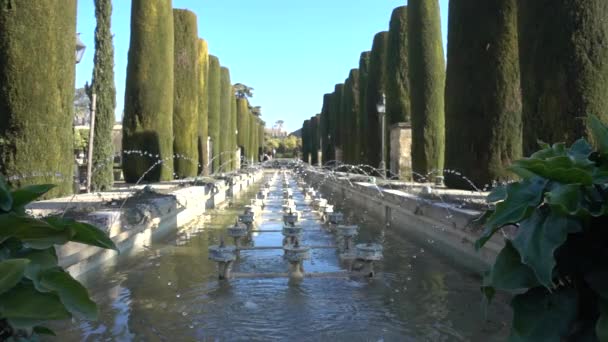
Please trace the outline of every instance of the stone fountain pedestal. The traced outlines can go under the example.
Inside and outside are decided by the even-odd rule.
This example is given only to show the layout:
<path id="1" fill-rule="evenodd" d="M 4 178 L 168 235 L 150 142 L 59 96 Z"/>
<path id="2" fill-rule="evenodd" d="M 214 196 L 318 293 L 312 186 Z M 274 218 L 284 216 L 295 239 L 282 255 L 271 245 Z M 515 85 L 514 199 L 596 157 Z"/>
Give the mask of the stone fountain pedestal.
<path id="1" fill-rule="evenodd" d="M 209 259 L 217 263 L 218 275 L 218 279 L 225 280 L 230 278 L 232 265 L 237 258 L 236 251 L 236 247 L 232 246 L 225 246 L 222 240 L 220 245 L 214 245 L 209 247 Z"/>
<path id="2" fill-rule="evenodd" d="M 356 260 L 358 264 L 357 271 L 363 275 L 367 277 L 373 278 L 375 275 L 375 271 L 374 266 L 375 262 L 379 261 L 383 259 L 383 249 L 382 245 L 375 243 L 367 243 L 363 244 L 356 244 Z"/>
<path id="3" fill-rule="evenodd" d="M 289 263 L 289 275 L 290 279 L 295 280 L 300 280 L 304 278 L 305 274 L 303 265 L 303 261 L 310 258 L 309 247 L 300 246 L 297 244 L 292 246 L 285 246 L 284 249 L 285 254 L 285 258 Z"/>

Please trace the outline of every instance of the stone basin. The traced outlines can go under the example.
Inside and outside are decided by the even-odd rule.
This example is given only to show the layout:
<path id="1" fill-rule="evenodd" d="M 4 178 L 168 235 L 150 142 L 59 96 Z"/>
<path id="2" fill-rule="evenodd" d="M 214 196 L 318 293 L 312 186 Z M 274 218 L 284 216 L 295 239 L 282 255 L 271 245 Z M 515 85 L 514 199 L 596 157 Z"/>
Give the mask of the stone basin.
<path id="1" fill-rule="evenodd" d="M 363 244 L 357 244 L 356 247 L 357 255 L 357 259 L 368 261 L 377 261 L 383 259 L 383 249 L 382 245 L 375 243 L 365 243 Z"/>
<path id="2" fill-rule="evenodd" d="M 310 249 L 309 247 L 299 246 L 290 246 L 292 245 L 283 247 L 284 251 L 284 255 L 287 260 L 291 262 L 300 262 L 306 259 L 310 259 L 310 252 L 309 254 Z"/>
<path id="3" fill-rule="evenodd" d="M 328 221 L 333 224 L 337 224 L 335 225 L 341 224 L 344 220 L 344 216 L 342 213 L 338 212 L 333 212 L 328 215 Z"/>
<path id="4" fill-rule="evenodd" d="M 238 216 L 239 221 L 245 224 L 251 224 L 254 222 L 255 218 L 253 214 L 254 213 L 245 213 L 247 214 L 239 215 L 239 218 Z"/>
<path id="5" fill-rule="evenodd" d="M 237 224 L 233 226 L 228 228 L 228 235 L 234 238 L 242 237 L 247 236 L 248 232 L 248 229 L 246 225 L 241 224 Z"/>
<path id="6" fill-rule="evenodd" d="M 295 212 L 297 210 L 295 205 L 291 206 L 287 205 L 283 205 L 282 208 L 284 213 Z"/>
<path id="7" fill-rule="evenodd" d="M 336 227 L 338 234 L 343 237 L 353 237 L 357 235 L 359 227 L 356 225 L 340 225 Z"/>
<path id="8" fill-rule="evenodd" d="M 301 226 L 284 225 L 282 230 L 282 234 L 285 236 L 299 236 L 301 235 L 303 231 L 303 227 Z"/>
<path id="9" fill-rule="evenodd" d="M 208 248 L 209 254 L 209 259 L 216 262 L 230 262 L 236 260 L 236 246 L 229 246 L 213 245 Z"/>
<path id="10" fill-rule="evenodd" d="M 293 212 L 293 211 L 289 214 L 287 214 L 283 216 L 283 221 L 288 224 L 295 224 L 299 219 L 299 213 L 297 212 Z"/>

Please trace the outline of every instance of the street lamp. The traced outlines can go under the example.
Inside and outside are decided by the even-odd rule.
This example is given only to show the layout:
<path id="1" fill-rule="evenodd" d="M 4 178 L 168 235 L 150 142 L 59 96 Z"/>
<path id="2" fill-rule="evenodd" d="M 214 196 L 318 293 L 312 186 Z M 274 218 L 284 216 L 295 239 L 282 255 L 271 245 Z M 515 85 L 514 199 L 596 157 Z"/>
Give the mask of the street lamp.
<path id="1" fill-rule="evenodd" d="M 379 167 L 381 171 L 382 176 L 385 177 L 386 175 L 386 145 L 385 147 L 386 141 L 386 136 L 385 138 L 386 130 L 386 100 L 385 95 L 383 92 L 380 102 L 376 104 L 377 111 L 380 116 L 381 120 L 381 161 Z"/>
<path id="2" fill-rule="evenodd" d="M 86 49 L 86 45 L 80 40 L 79 36 L 80 34 L 78 33 L 76 37 L 76 47 L 75 56 L 76 64 L 77 64 L 81 61 L 83 56 Z"/>

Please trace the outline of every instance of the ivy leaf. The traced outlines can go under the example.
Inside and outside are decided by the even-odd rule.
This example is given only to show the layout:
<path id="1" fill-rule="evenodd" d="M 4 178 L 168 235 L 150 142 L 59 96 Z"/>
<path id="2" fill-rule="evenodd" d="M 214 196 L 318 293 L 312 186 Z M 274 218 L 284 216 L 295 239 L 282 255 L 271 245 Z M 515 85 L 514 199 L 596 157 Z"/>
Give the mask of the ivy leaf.
<path id="1" fill-rule="evenodd" d="M 505 246 L 498 255 L 496 260 L 489 275 L 484 278 L 484 286 L 490 286 L 494 288 L 505 290 L 512 290 L 532 288 L 539 285 L 533 270 L 529 267 L 521 262 L 521 258 L 518 252 L 513 246 L 511 242 L 507 240 Z"/>
<path id="2" fill-rule="evenodd" d="M 55 185 L 51 184 L 45 184 L 41 185 L 33 185 L 24 187 L 16 190 L 12 192 L 13 203 L 13 207 L 22 207 L 37 199 L 55 187 Z"/>
<path id="3" fill-rule="evenodd" d="M 588 115 L 587 124 L 590 129 L 593 140 L 597 146 L 602 156 L 608 155 L 608 128 L 601 122 L 597 116 L 592 114 Z"/>
<path id="4" fill-rule="evenodd" d="M 578 301 L 576 291 L 573 289 L 566 288 L 550 293 L 544 288 L 539 287 L 529 290 L 524 294 L 516 295 L 511 304 L 514 310 L 511 334 L 509 341 L 515 342 L 524 341 L 561 341 L 568 333 L 572 324 L 576 318 Z"/>
<path id="5" fill-rule="evenodd" d="M 86 289 L 86 288 L 66 272 L 59 268 L 55 268 L 42 272 L 41 277 L 40 284 L 49 290 L 57 292 L 62 302 L 71 313 L 81 315 L 87 319 L 91 320 L 95 320 L 98 314 L 96 305 L 90 298 Z"/>
<path id="6" fill-rule="evenodd" d="M 494 203 L 505 200 L 507 196 L 507 188 L 504 184 L 493 189 L 486 199 L 487 203 Z"/>
<path id="7" fill-rule="evenodd" d="M 0 316 L 10 319 L 48 320 L 57 320 L 66 319 L 71 317 L 70 313 L 65 308 L 58 296 L 52 293 L 41 293 L 35 290 L 33 286 L 29 284 L 22 284 L 0 295 Z"/>
<path id="8" fill-rule="evenodd" d="M 19 283 L 23 276 L 26 268 L 30 260 L 24 259 L 10 259 L 8 260 L 0 261 L 0 294 L 1 294 L 9 290 Z"/>
<path id="9" fill-rule="evenodd" d="M 522 169 L 544 178 L 563 183 L 579 183 L 590 186 L 593 182 L 593 162 L 588 160 L 585 162 L 575 162 L 570 156 L 564 155 L 545 159 L 525 158 L 514 162 L 511 168 L 515 171 Z"/>
<path id="10" fill-rule="evenodd" d="M 54 247 L 50 248 L 45 250 L 31 250 L 19 254 L 20 258 L 28 259 L 30 262 L 26 268 L 24 275 L 26 278 L 32 280 L 36 289 L 41 292 L 48 292 L 48 290 L 39 283 L 41 272 L 58 266 L 58 259 Z"/>
<path id="11" fill-rule="evenodd" d="M 13 200 L 10 191 L 6 182 L 4 178 L 0 175 L 0 210 L 5 212 L 9 212 L 11 209 L 13 204 Z"/>
<path id="12" fill-rule="evenodd" d="M 480 249 L 492 236 L 498 229 L 508 224 L 514 224 L 519 222 L 527 217 L 531 214 L 535 207 L 539 205 L 543 197 L 543 191 L 549 181 L 536 177 L 534 178 L 521 181 L 521 182 L 509 184 L 506 189 L 507 195 L 504 201 L 497 204 L 494 213 L 489 217 L 483 234 L 477 241 L 475 245 L 476 249 Z"/>
<path id="13" fill-rule="evenodd" d="M 104 231 L 90 224 L 76 221 L 72 219 L 67 219 L 59 217 L 49 217 L 44 220 L 57 228 L 72 231 L 71 241 L 118 251 L 118 249 L 114 243 Z"/>
<path id="14" fill-rule="evenodd" d="M 46 249 L 56 244 L 62 244 L 68 241 L 70 236 L 70 232 L 57 229 L 44 221 L 25 216 L 21 216 L 14 213 L 0 215 L 0 227 L 4 227 L 0 231 L 0 244 L 11 237 L 19 240 L 29 247 L 37 249 Z"/>
<path id="15" fill-rule="evenodd" d="M 46 327 L 42 326 L 36 326 L 33 328 L 33 332 L 36 334 L 41 335 L 56 336 L 55 332 L 52 330 Z"/>
<path id="16" fill-rule="evenodd" d="M 542 285 L 548 288 L 552 286 L 553 272 L 556 262 L 554 256 L 554 251 L 565 242 L 569 233 L 573 233 L 583 231 L 579 222 L 569 217 L 561 216 L 552 210 L 548 216 L 544 215 L 540 209 L 536 209 L 530 217 L 521 222 L 517 235 L 513 240 L 513 245 L 520 255 L 523 263 L 531 267 Z"/>
<path id="17" fill-rule="evenodd" d="M 545 195 L 546 201 L 550 206 L 563 214 L 572 216 L 585 217 L 589 215 L 587 208 L 583 207 L 584 201 L 584 194 L 582 186 L 579 184 L 567 184 L 563 185 L 557 186 Z"/>

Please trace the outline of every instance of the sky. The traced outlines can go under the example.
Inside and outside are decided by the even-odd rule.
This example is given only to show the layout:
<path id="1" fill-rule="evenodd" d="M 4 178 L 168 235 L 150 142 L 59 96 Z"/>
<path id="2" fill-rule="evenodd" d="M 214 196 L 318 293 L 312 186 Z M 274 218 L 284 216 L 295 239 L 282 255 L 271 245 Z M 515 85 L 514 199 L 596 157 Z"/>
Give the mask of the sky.
<path id="1" fill-rule="evenodd" d="M 300 129 L 303 121 L 320 112 L 324 93 L 332 93 L 335 84 L 344 82 L 350 70 L 358 67 L 360 53 L 371 49 L 373 37 L 377 32 L 388 30 L 391 12 L 396 7 L 408 4 L 403 0 L 316 0 L 296 1 L 274 0 L 173 0 L 173 8 L 190 9 L 197 15 L 199 36 L 208 42 L 210 53 L 220 58 L 221 65 L 229 68 L 232 83 L 242 83 L 254 88 L 254 95 L 250 100 L 252 106 L 262 106 L 262 117 L 268 128 L 278 120 L 285 120 L 284 128 L 289 132 Z M 124 104 L 124 95 L 130 34 L 130 16 L 131 0 L 114 0 L 113 5 L 112 28 L 115 50 L 115 79 L 117 91 L 116 119 L 121 120 Z M 93 66 L 95 18 L 94 13 L 94 0 L 78 0 L 77 31 L 87 48 L 83 59 L 76 69 L 76 87 L 82 87 L 91 79 Z M 448 0 L 440 0 L 444 50 L 446 41 Z"/>

